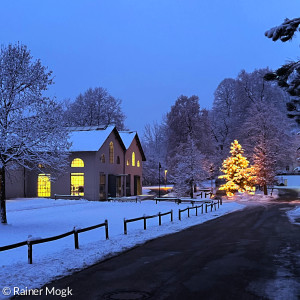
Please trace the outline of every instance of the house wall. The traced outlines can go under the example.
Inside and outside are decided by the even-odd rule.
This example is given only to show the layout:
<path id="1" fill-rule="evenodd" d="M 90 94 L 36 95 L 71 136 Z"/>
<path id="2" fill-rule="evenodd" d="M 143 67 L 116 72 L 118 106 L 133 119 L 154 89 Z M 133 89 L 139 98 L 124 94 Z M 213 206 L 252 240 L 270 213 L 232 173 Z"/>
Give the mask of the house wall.
<path id="1" fill-rule="evenodd" d="M 8 199 L 20 197 L 24 197 L 24 168 L 20 168 L 16 170 L 7 170 L 5 175 L 5 179 L 6 197 Z"/>

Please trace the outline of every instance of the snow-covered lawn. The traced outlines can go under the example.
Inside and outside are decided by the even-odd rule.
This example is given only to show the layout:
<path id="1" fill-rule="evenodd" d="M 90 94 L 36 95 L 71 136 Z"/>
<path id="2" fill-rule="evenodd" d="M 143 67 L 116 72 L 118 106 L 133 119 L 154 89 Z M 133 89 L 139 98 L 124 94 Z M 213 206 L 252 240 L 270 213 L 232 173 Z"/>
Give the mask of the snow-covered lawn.
<path id="1" fill-rule="evenodd" d="M 178 221 L 178 209 L 187 208 L 188 204 L 177 204 L 170 202 L 160 202 L 156 205 L 154 201 L 142 201 L 142 203 L 122 202 L 100 202 L 42 199 L 19 199 L 7 201 L 7 207 L 8 225 L 0 225 L 0 246 L 6 245 L 27 240 L 28 235 L 45 238 L 64 233 L 73 229 L 74 226 L 82 228 L 101 223 L 108 219 L 110 240 L 105 240 L 104 227 L 87 232 L 79 234 L 79 250 L 75 250 L 73 235 L 56 241 L 37 245 L 33 245 L 33 265 L 28 265 L 27 260 L 27 246 L 11 250 L 0 252 L 0 292 L 3 287 L 12 287 L 16 286 L 22 288 L 26 287 L 31 288 L 38 287 L 60 276 L 69 274 L 75 270 L 81 269 L 114 254 L 154 238 L 179 231 L 186 228 L 243 208 L 244 206 L 235 202 L 225 203 L 216 211 L 200 214 L 196 217 L 194 212 L 190 213 L 192 217 L 188 218 L 186 212 L 182 214 L 182 221 Z M 143 221 L 128 223 L 128 235 L 123 235 L 123 219 L 137 217 L 170 211 L 172 208 L 174 212 L 174 222 L 170 223 L 170 215 L 162 217 L 162 226 L 158 226 L 158 218 L 147 220 L 147 230 L 143 231 Z M 0 299 L 5 296 L 0 294 Z"/>

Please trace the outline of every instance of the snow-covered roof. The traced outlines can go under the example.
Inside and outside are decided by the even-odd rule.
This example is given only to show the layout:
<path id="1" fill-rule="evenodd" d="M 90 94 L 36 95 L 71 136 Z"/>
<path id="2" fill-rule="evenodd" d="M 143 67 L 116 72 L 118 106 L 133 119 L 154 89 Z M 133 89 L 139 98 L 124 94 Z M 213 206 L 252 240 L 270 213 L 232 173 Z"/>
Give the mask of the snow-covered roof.
<path id="1" fill-rule="evenodd" d="M 127 150 L 129 148 L 136 134 L 136 131 L 119 131 L 120 136 Z"/>
<path id="2" fill-rule="evenodd" d="M 106 129 L 91 130 L 91 129 L 86 130 L 82 130 L 81 128 L 74 131 L 72 130 L 69 135 L 70 136 L 69 140 L 72 144 L 73 145 L 69 148 L 71 152 L 82 151 L 98 151 L 115 127 L 113 126 L 107 126 Z"/>

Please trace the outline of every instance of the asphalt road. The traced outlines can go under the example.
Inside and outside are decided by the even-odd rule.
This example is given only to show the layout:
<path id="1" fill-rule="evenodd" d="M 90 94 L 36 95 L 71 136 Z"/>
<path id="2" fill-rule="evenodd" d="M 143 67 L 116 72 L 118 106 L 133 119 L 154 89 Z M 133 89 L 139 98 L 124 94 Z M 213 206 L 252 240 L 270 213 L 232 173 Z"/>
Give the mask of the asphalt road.
<path id="1" fill-rule="evenodd" d="M 72 295 L 65 299 L 153 299 L 157 300 L 162 299 L 182 300 L 189 299 L 278 299 L 287 300 L 300 299 L 300 226 L 291 224 L 285 214 L 286 210 L 294 207 L 290 204 L 283 203 L 279 204 L 253 205 L 245 209 L 168 236 L 162 237 L 135 248 L 127 252 L 47 285 L 48 289 L 72 289 Z M 27 297 L 33 299 L 41 299 L 62 298 L 49 296 Z"/>

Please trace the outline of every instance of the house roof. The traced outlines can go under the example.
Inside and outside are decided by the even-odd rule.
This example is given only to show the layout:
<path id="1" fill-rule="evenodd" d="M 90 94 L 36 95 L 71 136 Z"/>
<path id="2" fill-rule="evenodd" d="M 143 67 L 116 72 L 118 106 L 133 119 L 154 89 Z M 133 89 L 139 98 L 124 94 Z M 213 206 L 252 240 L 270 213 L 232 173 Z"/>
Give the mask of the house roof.
<path id="1" fill-rule="evenodd" d="M 142 160 L 145 161 L 146 161 L 146 158 L 142 147 L 137 133 L 136 131 L 120 131 L 119 133 L 122 140 L 126 148 L 127 151 L 129 148 L 134 138 L 136 138 L 137 144 L 139 149 L 142 156 Z"/>
<path id="2" fill-rule="evenodd" d="M 106 140 L 110 134 L 113 130 L 117 131 L 114 126 L 107 126 L 104 130 L 103 127 L 91 128 L 93 127 L 72 127 L 68 129 L 70 129 L 69 140 L 72 144 L 70 148 L 70 152 L 85 151 L 98 151 Z"/>
<path id="3" fill-rule="evenodd" d="M 126 150 L 129 148 L 134 138 L 137 133 L 136 131 L 120 131 L 119 133 L 122 140 L 126 148 Z"/>

